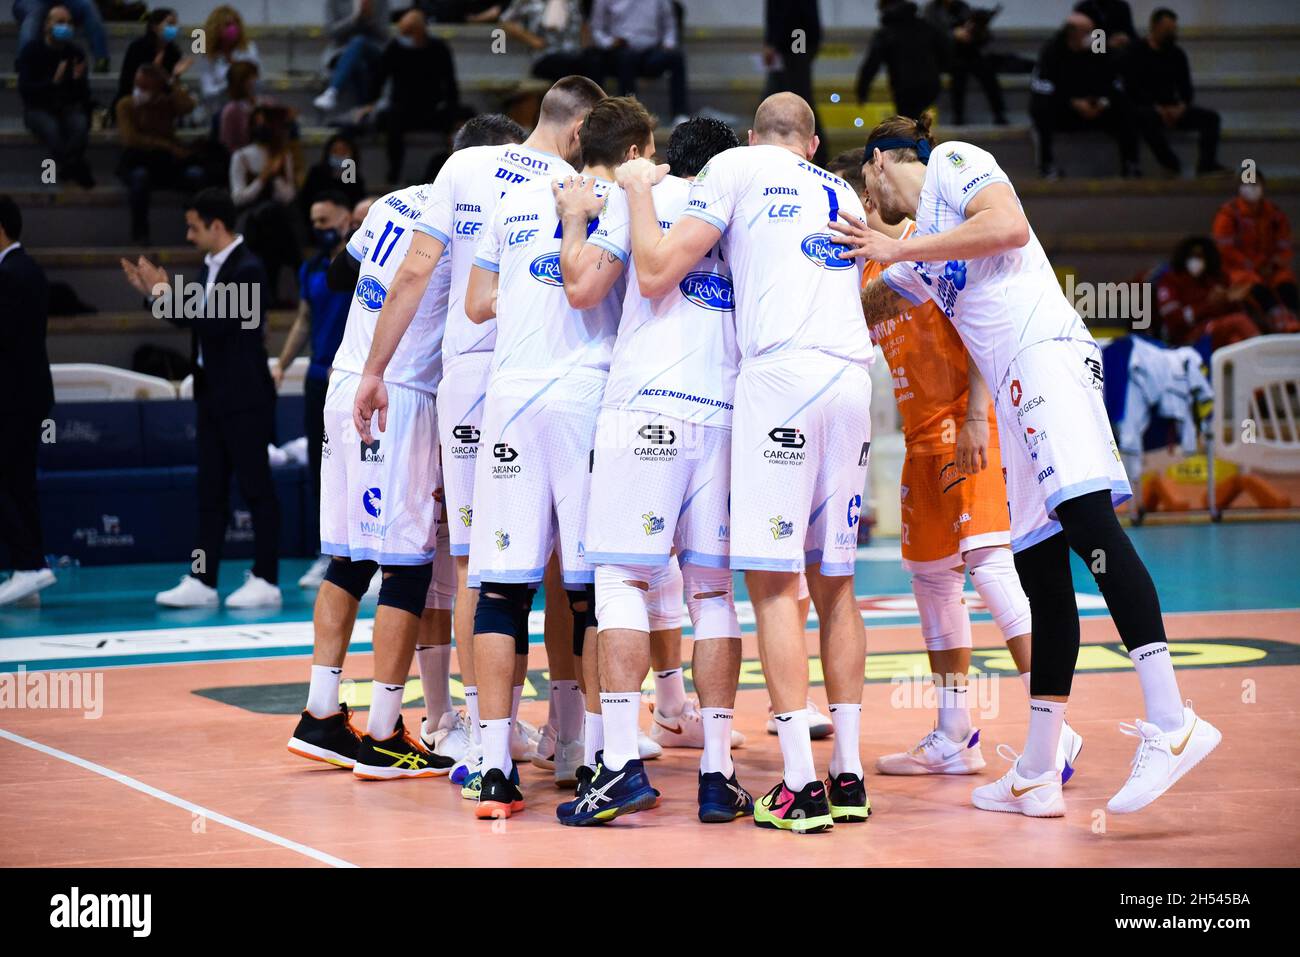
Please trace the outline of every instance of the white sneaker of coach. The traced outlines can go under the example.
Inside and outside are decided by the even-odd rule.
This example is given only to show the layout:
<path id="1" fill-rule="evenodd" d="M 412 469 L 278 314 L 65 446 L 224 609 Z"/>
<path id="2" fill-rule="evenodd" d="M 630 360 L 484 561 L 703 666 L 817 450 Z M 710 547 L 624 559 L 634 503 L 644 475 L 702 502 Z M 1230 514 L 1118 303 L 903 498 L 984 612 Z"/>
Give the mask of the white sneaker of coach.
<path id="1" fill-rule="evenodd" d="M 168 607 L 178 608 L 216 607 L 219 603 L 219 596 L 216 589 L 208 586 L 192 575 L 184 575 L 176 587 L 158 593 L 155 598 L 157 604 Z"/>
<path id="2" fill-rule="evenodd" d="M 331 560 L 330 556 L 320 555 L 299 579 L 297 583 L 298 587 L 304 589 L 318 589 L 323 582 Z"/>
<path id="3" fill-rule="evenodd" d="M 249 609 L 281 606 L 282 597 L 279 587 L 268 582 L 250 572 L 246 572 L 244 584 L 227 596 L 224 603 L 227 608 L 242 609 Z"/>
<path id="4" fill-rule="evenodd" d="M 52 570 L 47 567 L 35 570 L 15 570 L 9 579 L 0 585 L 0 606 L 14 604 L 35 595 L 41 590 L 54 584 L 57 580 Z"/>
<path id="5" fill-rule="evenodd" d="M 1184 706 L 1182 727 L 1165 733 L 1157 725 L 1138 719 L 1132 725 L 1121 722 L 1120 729 L 1125 734 L 1139 738 L 1137 751 L 1133 759 L 1129 779 L 1108 803 L 1107 809 L 1116 813 L 1130 813 L 1141 809 L 1158 798 L 1213 750 L 1221 741 L 1222 735 L 1219 730 L 1193 712 L 1189 702 Z"/>

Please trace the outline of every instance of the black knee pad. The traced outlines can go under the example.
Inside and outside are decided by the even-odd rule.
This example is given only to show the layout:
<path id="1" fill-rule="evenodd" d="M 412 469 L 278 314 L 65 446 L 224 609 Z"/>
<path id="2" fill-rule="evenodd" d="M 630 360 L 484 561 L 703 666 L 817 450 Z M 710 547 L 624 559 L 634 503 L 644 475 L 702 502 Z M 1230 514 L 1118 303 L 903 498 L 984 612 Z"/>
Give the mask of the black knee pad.
<path id="1" fill-rule="evenodd" d="M 504 634 L 515 638 L 516 653 L 527 653 L 527 615 L 531 608 L 536 588 L 522 583 L 498 583 L 482 582 L 479 589 L 480 595 L 475 611 L 474 634 Z"/>
<path id="2" fill-rule="evenodd" d="M 342 589 L 359 602 L 367 590 L 377 568 L 377 562 L 370 560 L 356 560 L 340 557 L 332 557 L 325 573 L 324 580 Z"/>
<path id="3" fill-rule="evenodd" d="M 592 627 L 598 627 L 595 610 L 595 587 L 593 582 L 580 589 L 565 589 L 573 617 L 573 645 L 575 657 L 582 657 L 586 630 Z M 580 610 L 575 606 L 580 603 L 585 603 L 587 608 Z"/>
<path id="4" fill-rule="evenodd" d="M 432 579 L 432 563 L 422 565 L 386 565 L 382 567 L 383 576 L 379 593 L 378 605 L 393 607 L 407 612 L 418 618 L 422 616 L 430 583 Z"/>

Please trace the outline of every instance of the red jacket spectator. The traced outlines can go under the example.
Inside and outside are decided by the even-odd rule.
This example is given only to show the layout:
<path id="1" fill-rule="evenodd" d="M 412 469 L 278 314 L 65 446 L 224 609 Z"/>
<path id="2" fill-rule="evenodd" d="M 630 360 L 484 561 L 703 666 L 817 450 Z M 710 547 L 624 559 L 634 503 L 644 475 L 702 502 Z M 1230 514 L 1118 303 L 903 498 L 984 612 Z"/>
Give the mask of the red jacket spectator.
<path id="1" fill-rule="evenodd" d="M 1230 286 L 1228 278 L 1222 271 L 1219 256 L 1211 240 L 1204 237 L 1190 237 L 1180 242 L 1167 269 L 1157 276 L 1155 283 L 1162 338 L 1173 346 L 1194 346 L 1201 337 L 1208 334 L 1214 349 L 1260 334 L 1259 329 L 1245 310 L 1248 288 L 1243 286 Z"/>

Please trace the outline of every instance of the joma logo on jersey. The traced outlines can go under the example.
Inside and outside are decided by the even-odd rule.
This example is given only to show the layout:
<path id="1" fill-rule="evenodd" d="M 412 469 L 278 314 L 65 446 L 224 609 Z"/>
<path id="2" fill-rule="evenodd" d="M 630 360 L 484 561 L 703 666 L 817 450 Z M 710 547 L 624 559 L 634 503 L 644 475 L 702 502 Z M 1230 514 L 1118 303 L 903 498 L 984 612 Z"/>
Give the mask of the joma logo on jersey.
<path id="1" fill-rule="evenodd" d="M 790 537 L 793 533 L 793 523 L 783 519 L 783 517 L 778 515 L 769 519 L 770 530 L 773 536 L 774 540 L 782 540 Z"/>
<path id="2" fill-rule="evenodd" d="M 665 527 L 665 519 L 650 512 L 642 514 L 643 522 L 643 527 L 647 536 L 655 535 L 661 533 Z"/>
<path id="3" fill-rule="evenodd" d="M 560 268 L 559 253 L 548 253 L 538 257 L 530 263 L 529 271 L 533 278 L 544 284 L 552 286 L 563 286 L 563 279 Z"/>
<path id="4" fill-rule="evenodd" d="M 387 293 L 386 287 L 377 279 L 371 276 L 364 276 L 358 282 L 355 291 L 355 297 L 365 311 L 378 312 L 383 306 Z"/>
<path id="5" fill-rule="evenodd" d="M 686 300 L 703 308 L 715 311 L 729 311 L 734 309 L 734 288 L 730 279 L 715 273 L 703 272 L 688 273 L 679 284 L 679 289 Z"/>
<path id="6" fill-rule="evenodd" d="M 802 252 L 808 260 L 825 269 L 844 269 L 851 268 L 855 265 L 854 260 L 839 258 L 838 252 L 841 247 L 833 242 L 830 233 L 815 233 L 807 236 L 802 240 L 800 248 Z"/>
<path id="7" fill-rule="evenodd" d="M 473 515 L 473 510 L 471 506 L 463 506 L 458 509 L 462 523 L 466 527 L 472 527 Z"/>

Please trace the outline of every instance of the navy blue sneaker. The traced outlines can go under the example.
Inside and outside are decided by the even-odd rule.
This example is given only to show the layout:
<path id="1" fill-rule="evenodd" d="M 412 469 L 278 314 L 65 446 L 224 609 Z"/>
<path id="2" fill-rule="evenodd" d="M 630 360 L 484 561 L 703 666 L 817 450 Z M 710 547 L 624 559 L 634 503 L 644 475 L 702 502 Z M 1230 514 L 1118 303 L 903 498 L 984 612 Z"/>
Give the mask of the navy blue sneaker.
<path id="1" fill-rule="evenodd" d="M 641 759 L 628 760 L 622 769 L 615 771 L 606 767 L 599 760 L 593 777 L 573 800 L 560 804 L 555 812 L 562 825 L 581 826 L 602 824 L 622 815 L 650 809 L 658 804 L 659 793 L 649 785 Z"/>
<path id="2" fill-rule="evenodd" d="M 701 822 L 708 823 L 721 823 L 728 822 L 753 813 L 753 798 L 738 782 L 733 769 L 733 773 L 729 778 L 720 772 L 712 772 L 699 775 L 698 792 L 698 815 Z"/>

